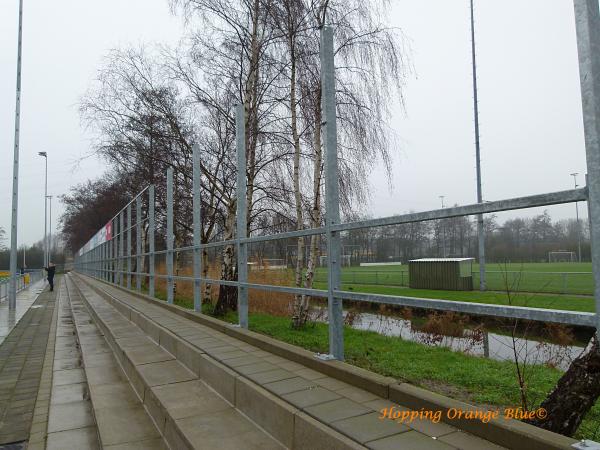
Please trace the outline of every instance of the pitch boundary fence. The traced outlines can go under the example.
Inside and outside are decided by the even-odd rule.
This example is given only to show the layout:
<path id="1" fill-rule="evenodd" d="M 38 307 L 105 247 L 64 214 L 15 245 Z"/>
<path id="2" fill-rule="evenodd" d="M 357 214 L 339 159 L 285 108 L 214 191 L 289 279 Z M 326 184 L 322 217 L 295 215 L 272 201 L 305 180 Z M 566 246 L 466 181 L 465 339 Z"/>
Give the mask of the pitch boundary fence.
<path id="1" fill-rule="evenodd" d="M 248 328 L 248 289 L 253 289 L 328 298 L 329 354 L 323 357 L 344 360 L 343 313 L 343 299 L 472 314 L 600 328 L 600 245 L 592 246 L 593 271 L 595 282 L 596 314 L 546 309 L 351 292 L 341 290 L 341 248 L 340 233 L 344 231 L 530 208 L 584 201 L 588 202 L 592 244 L 600 241 L 600 18 L 597 0 L 575 0 L 575 9 L 588 171 L 587 187 L 582 188 L 374 219 L 343 223 L 340 219 L 333 39 L 333 29 L 325 26 L 321 31 L 321 61 L 323 124 L 325 155 L 325 226 L 254 237 L 246 236 L 246 165 L 244 115 L 243 104 L 236 107 L 237 196 L 236 239 L 201 244 L 201 227 L 200 160 L 202 156 L 198 145 L 193 146 L 193 245 L 174 249 L 173 220 L 173 168 L 167 170 L 166 250 L 155 251 L 155 186 L 149 186 L 132 199 L 107 225 L 107 229 L 81 249 L 75 260 L 75 270 L 131 289 L 134 278 L 136 291 L 141 291 L 143 276 L 148 278 L 148 294 L 154 298 L 156 278 L 166 278 L 168 304 L 174 302 L 174 284 L 176 280 L 192 281 L 194 285 L 194 310 L 201 312 L 201 282 L 238 287 L 238 326 Z M 327 290 L 252 283 L 248 282 L 248 244 L 307 236 L 325 235 L 328 252 L 327 265 Z M 236 246 L 237 264 L 237 281 L 231 281 L 202 277 L 202 249 Z M 175 253 L 193 251 L 193 277 L 173 274 L 173 258 Z M 155 257 L 165 255 L 167 274 L 156 274 Z M 147 226 L 147 252 L 142 252 L 142 225 Z M 144 257 L 149 257 L 148 273 L 139 271 Z M 142 199 L 146 193 L 148 204 L 146 218 L 142 214 Z M 136 233 L 136 252 L 132 253 L 132 231 Z M 132 223 L 132 208 L 135 203 L 136 220 Z M 132 270 L 132 261 L 136 260 L 136 272 Z"/>

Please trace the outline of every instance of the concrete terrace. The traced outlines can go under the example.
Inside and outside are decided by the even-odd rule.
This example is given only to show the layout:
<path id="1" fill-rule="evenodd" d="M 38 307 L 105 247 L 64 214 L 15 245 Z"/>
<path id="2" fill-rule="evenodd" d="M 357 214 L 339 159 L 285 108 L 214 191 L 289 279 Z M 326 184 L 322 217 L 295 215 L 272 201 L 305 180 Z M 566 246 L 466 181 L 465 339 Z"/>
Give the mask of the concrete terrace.
<path id="1" fill-rule="evenodd" d="M 525 448 L 529 450 L 569 448 L 576 441 L 517 422 L 497 421 L 486 425 L 476 421 L 434 422 L 425 419 L 406 424 L 380 418 L 380 409 L 392 407 L 399 410 L 470 408 L 460 402 L 336 361 L 321 361 L 309 352 L 157 300 L 153 300 L 85 276 L 71 274 L 61 278 L 54 293 L 42 292 L 0 346 L 0 403 L 2 414 L 0 425 L 0 448 L 62 449 L 279 449 L 397 449 L 416 450 Z"/>

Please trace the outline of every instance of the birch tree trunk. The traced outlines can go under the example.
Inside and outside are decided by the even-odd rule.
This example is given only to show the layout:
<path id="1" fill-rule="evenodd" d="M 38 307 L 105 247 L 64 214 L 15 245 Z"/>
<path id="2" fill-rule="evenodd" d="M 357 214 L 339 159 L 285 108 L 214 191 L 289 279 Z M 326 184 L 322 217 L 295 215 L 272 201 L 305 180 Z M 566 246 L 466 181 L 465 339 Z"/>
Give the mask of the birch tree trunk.
<path id="1" fill-rule="evenodd" d="M 246 138 L 246 154 L 247 166 L 245 169 L 247 173 L 246 207 L 247 227 L 247 236 L 250 236 L 250 227 L 253 205 L 253 199 L 256 171 L 256 151 L 258 135 L 258 110 L 259 104 L 258 91 L 260 60 L 259 30 L 260 0 L 255 0 L 253 9 L 249 69 L 244 95 Z"/>
<path id="2" fill-rule="evenodd" d="M 589 350 L 584 354 L 573 361 L 569 368 L 559 380 L 555 388 L 540 405 L 546 412 L 545 417 L 539 417 L 528 422 L 534 425 L 547 430 L 568 436 L 572 436 L 576 432 L 584 417 L 600 397 L 600 346 L 598 338 L 594 336 Z"/>
<path id="3" fill-rule="evenodd" d="M 302 195 L 300 189 L 300 153 L 301 151 L 297 120 L 296 79 L 296 63 L 295 40 L 291 30 L 290 29 L 289 42 L 291 62 L 290 93 L 291 124 L 294 150 L 293 173 L 293 182 L 297 225 L 295 229 L 299 230 L 303 229 Z M 292 327 L 296 329 L 303 327 L 307 320 L 308 312 L 306 296 L 300 295 L 295 295 L 292 321 Z M 297 254 L 295 272 L 295 285 L 299 288 L 302 284 L 302 273 L 304 266 L 304 237 L 298 237 L 297 242 Z"/>
<path id="4" fill-rule="evenodd" d="M 211 293 L 212 287 L 210 283 L 204 283 L 204 287 L 202 293 L 202 304 L 211 304 L 212 302 Z M 201 257 L 202 257 L 202 278 L 208 278 L 209 269 L 208 265 L 209 265 L 208 253 L 206 249 L 203 249 Z"/>
<path id="5" fill-rule="evenodd" d="M 316 92 L 315 107 L 314 159 L 313 174 L 313 203 L 311 213 L 311 229 L 320 226 L 321 218 L 321 187 L 322 163 L 321 122 L 321 87 L 320 81 Z M 319 247 L 320 235 L 312 235 L 310 245 L 310 255 L 307 264 L 307 268 L 305 278 L 305 288 L 312 288 L 314 279 L 315 270 L 319 253 Z M 304 296 L 303 301 L 308 311 L 310 296 Z"/>
<path id="6" fill-rule="evenodd" d="M 221 316 L 229 311 L 237 311 L 237 288 L 234 286 L 227 286 L 223 284 L 219 286 L 219 296 L 215 308 L 214 313 Z M 221 280 L 229 281 L 233 281 L 237 280 L 237 274 L 234 247 L 233 245 L 228 245 L 224 247 L 222 254 L 221 275 Z M 236 201 L 231 201 L 228 206 L 228 211 L 225 223 L 224 240 L 229 240 L 233 239 L 236 219 Z"/>

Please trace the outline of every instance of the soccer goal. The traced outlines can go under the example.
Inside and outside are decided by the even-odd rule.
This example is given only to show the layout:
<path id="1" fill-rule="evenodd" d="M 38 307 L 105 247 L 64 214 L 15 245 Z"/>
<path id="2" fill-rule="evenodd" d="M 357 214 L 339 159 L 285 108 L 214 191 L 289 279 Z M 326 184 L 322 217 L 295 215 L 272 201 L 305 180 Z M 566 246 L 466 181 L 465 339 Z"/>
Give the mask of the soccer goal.
<path id="1" fill-rule="evenodd" d="M 343 254 L 342 256 L 341 254 L 342 267 L 350 267 L 351 265 L 352 259 L 352 255 L 347 254 Z M 319 261 L 320 267 L 326 267 L 327 265 L 327 256 L 325 255 L 319 257 Z"/>
<path id="2" fill-rule="evenodd" d="M 548 253 L 548 263 L 569 262 L 576 262 L 576 252 L 568 251 L 564 251 L 553 251 Z"/>

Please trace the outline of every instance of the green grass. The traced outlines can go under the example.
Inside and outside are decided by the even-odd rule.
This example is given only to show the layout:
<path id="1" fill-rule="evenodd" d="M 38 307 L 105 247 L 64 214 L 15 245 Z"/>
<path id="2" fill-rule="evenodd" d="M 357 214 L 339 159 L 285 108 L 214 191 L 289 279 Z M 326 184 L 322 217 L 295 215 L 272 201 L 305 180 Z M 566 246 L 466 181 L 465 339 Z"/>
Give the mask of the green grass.
<path id="1" fill-rule="evenodd" d="M 478 404 L 503 407 L 520 405 L 514 366 L 511 362 L 499 361 L 471 356 L 442 347 L 433 347 L 392 337 L 386 337 L 375 332 L 356 330 L 345 326 L 345 343 L 346 361 L 351 364 L 388 376 L 443 393 L 452 397 Z M 328 352 L 328 332 L 326 324 L 312 324 L 301 331 L 293 330 L 290 326 L 290 319 L 255 313 L 249 316 L 249 329 L 315 352 Z M 555 385 L 562 373 L 558 370 L 542 366 L 532 366 L 530 370 L 529 391 L 532 407 L 536 406 Z M 577 438 L 600 439 L 600 402 L 597 402 L 578 430 Z M 230 322 L 237 322 L 237 314 L 231 313 L 224 319 Z"/>
<path id="2" fill-rule="evenodd" d="M 509 263 L 505 264 L 489 263 L 486 268 L 487 272 L 486 281 L 489 290 L 503 290 L 506 284 L 505 277 L 510 285 L 514 285 L 514 290 L 529 292 L 564 293 L 569 294 L 592 295 L 594 286 L 592 273 L 583 274 L 574 272 L 591 272 L 591 263 Z M 342 281 L 347 284 L 351 284 L 399 286 L 408 286 L 409 280 L 407 264 L 402 266 L 395 266 L 347 267 L 342 269 Z M 327 268 L 317 268 L 316 273 L 316 282 L 326 282 L 327 276 Z M 475 287 L 479 284 L 479 264 L 473 264 L 474 280 Z"/>

